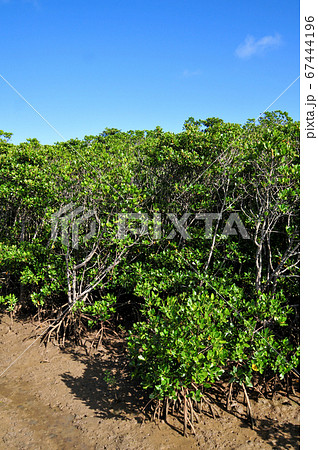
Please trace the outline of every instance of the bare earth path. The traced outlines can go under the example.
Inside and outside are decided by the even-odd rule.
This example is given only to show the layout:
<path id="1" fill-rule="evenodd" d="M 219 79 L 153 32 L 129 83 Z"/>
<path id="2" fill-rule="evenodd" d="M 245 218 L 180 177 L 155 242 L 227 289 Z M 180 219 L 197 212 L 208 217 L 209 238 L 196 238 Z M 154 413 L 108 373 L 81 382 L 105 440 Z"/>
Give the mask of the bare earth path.
<path id="1" fill-rule="evenodd" d="M 299 449 L 299 397 L 290 398 L 277 394 L 273 401 L 262 398 L 252 402 L 256 424 L 254 431 L 248 425 L 245 406 L 238 402 L 233 405 L 232 415 L 219 406 L 220 417 L 215 419 L 205 417 L 197 427 L 197 435 L 186 438 L 181 435 L 182 425 L 176 418 L 168 418 L 169 425 L 164 423 L 156 424 L 148 420 L 140 411 L 146 400 L 142 391 L 130 379 L 122 340 L 112 338 L 103 349 L 89 356 L 86 348 L 68 348 L 63 351 L 51 344 L 46 348 L 35 343 L 0 379 L 0 449 L 56 449 L 60 450 L 79 449 L 136 449 L 140 450 L 165 449 L 278 449 Z M 12 321 L 4 314 L 0 319 L 0 374 L 33 341 L 29 338 L 36 326 L 28 321 Z M 108 384 L 103 378 L 106 372 L 108 377 Z"/>

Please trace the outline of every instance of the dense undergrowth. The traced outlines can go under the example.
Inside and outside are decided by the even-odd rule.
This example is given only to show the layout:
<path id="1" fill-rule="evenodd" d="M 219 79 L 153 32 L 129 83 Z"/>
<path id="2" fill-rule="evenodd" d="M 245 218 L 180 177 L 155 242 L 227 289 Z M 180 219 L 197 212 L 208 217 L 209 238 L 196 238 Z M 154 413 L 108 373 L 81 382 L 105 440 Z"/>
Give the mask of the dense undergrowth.
<path id="1" fill-rule="evenodd" d="M 243 126 L 214 118 L 197 121 L 191 118 L 187 120 L 181 133 L 164 132 L 159 126 L 153 131 L 122 131 L 106 128 L 102 134 L 44 146 L 34 138 L 15 146 L 10 143 L 11 133 L 0 132 L 0 304 L 14 315 L 18 310 L 53 320 L 46 337 L 80 333 L 81 327 L 98 327 L 118 323 L 130 331 L 127 342 L 133 373 L 154 400 L 157 417 L 179 409 L 184 416 L 185 432 L 191 428 L 203 401 L 209 403 L 209 388 L 222 377 L 245 388 L 276 377 L 282 378 L 297 371 L 299 360 L 298 308 L 299 304 L 299 125 L 282 112 L 266 113 L 257 123 L 252 119 Z"/>

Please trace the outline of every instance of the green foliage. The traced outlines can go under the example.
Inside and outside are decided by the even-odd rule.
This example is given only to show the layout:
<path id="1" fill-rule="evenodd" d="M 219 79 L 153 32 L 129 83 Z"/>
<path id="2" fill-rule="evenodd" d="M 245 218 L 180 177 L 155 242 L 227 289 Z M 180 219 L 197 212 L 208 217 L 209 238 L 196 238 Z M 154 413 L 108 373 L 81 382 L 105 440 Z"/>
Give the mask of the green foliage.
<path id="1" fill-rule="evenodd" d="M 0 131 L 0 279 L 1 304 L 13 312 L 18 306 L 27 310 L 48 312 L 65 304 L 88 318 L 90 327 L 112 319 L 117 308 L 117 296 L 123 294 L 137 296 L 143 304 L 140 319 L 131 330 L 128 343 L 134 373 L 155 398 L 175 397 L 183 386 L 195 397 L 222 376 L 252 386 L 255 374 L 285 376 L 299 362 L 297 312 L 299 296 L 299 124 L 280 111 L 265 114 L 258 122 L 250 120 L 244 125 L 228 123 L 216 117 L 199 120 L 188 118 L 181 133 L 164 132 L 161 128 L 124 132 L 109 127 L 97 135 L 46 146 L 31 138 L 17 146 L 10 143 L 11 134 Z M 128 233 L 121 240 L 118 235 L 118 213 L 145 213 L 150 219 L 148 234 Z M 57 219 L 55 240 L 52 239 L 53 217 L 62 207 L 79 208 L 78 217 L 91 213 L 90 220 L 83 220 L 78 226 L 78 242 L 72 246 L 73 220 L 70 215 L 63 238 L 61 218 Z M 225 236 L 223 232 L 229 215 L 237 212 L 250 237 L 244 240 L 240 234 Z M 179 220 L 187 212 L 189 240 L 182 239 L 167 213 L 173 213 Z M 209 236 L 205 236 L 205 222 L 196 218 L 199 213 L 220 214 L 213 221 Z M 154 238 L 154 214 L 161 215 L 161 239 Z M 95 233 L 86 241 L 92 220 L 96 225 Z"/>
<path id="2" fill-rule="evenodd" d="M 5 296 L 0 296 L 0 305 L 4 306 L 6 310 L 7 311 L 11 313 L 12 312 L 14 312 L 14 310 L 18 302 L 18 300 L 14 294 L 9 294 Z"/>
<path id="3" fill-rule="evenodd" d="M 103 378 L 107 385 L 114 385 L 116 383 L 116 379 L 115 376 L 112 375 L 111 371 L 105 371 L 104 374 Z"/>
<path id="4" fill-rule="evenodd" d="M 109 320 L 115 312 L 114 305 L 116 301 L 116 297 L 109 293 L 101 297 L 101 299 L 93 302 L 90 304 L 86 304 L 82 301 L 77 302 L 73 308 L 73 311 L 79 310 L 86 315 L 92 318 L 88 320 L 88 326 L 91 327 L 98 325 L 98 321 L 105 322 Z"/>
<path id="5" fill-rule="evenodd" d="M 214 296 L 206 294 L 200 295 L 193 291 L 192 296 L 168 297 L 163 301 L 158 295 L 153 294 L 145 306 L 146 321 L 135 324 L 128 340 L 128 346 L 134 366 L 134 374 L 140 376 L 143 387 L 152 390 L 152 396 L 159 399 L 166 397 L 177 399 L 177 392 L 183 386 L 188 387 L 194 396 L 198 396 L 197 389 L 193 390 L 192 385 L 194 383 L 208 387 L 222 375 L 227 356 L 227 352 L 221 331 L 222 321 L 227 319 L 224 314 L 221 320 L 215 307 Z"/>
<path id="6" fill-rule="evenodd" d="M 206 290 L 196 291 L 176 297 L 168 297 L 163 300 L 152 290 L 144 309 L 145 320 L 135 324 L 129 335 L 128 344 L 135 376 L 139 377 L 144 388 L 150 390 L 153 397 L 159 399 L 169 398 L 176 399 L 179 391 L 184 387 L 194 396 L 199 396 L 197 387 L 207 388 L 227 371 L 232 377 L 231 382 L 243 383 L 252 387 L 253 372 L 265 373 L 278 373 L 281 378 L 299 363 L 297 354 L 287 338 L 278 338 L 277 333 L 268 328 L 272 318 L 280 328 L 285 325 L 290 309 L 281 295 L 274 298 L 262 294 L 260 304 L 244 300 L 242 290 L 234 286 L 226 288 L 223 284 L 223 295 L 213 295 Z"/>

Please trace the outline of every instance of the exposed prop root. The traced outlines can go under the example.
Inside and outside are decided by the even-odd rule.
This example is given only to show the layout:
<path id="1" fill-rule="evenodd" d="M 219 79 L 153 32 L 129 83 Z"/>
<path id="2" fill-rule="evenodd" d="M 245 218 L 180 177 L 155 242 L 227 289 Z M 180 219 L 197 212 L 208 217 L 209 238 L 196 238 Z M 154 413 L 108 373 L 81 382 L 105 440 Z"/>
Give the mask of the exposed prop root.
<path id="1" fill-rule="evenodd" d="M 167 396 L 165 400 L 165 404 L 164 419 L 166 423 L 167 421 L 167 419 L 169 411 L 169 405 L 170 401 Z"/>
<path id="2" fill-rule="evenodd" d="M 255 423 L 253 416 L 252 411 L 252 410 L 249 398 L 244 384 L 242 384 L 243 389 L 247 404 L 249 414 L 251 422 L 251 426 L 253 430 Z"/>
<path id="3" fill-rule="evenodd" d="M 76 340 L 79 338 L 81 330 L 81 325 L 79 322 L 79 316 L 73 313 L 73 312 L 68 306 L 65 309 L 61 311 L 56 319 L 52 322 L 41 336 L 41 342 L 47 345 L 48 342 L 51 341 L 61 346 L 65 346 L 65 342 L 67 338 L 70 333 L 74 335 Z M 53 341 L 53 337 L 55 338 L 55 342 Z"/>
<path id="4" fill-rule="evenodd" d="M 183 398 L 184 404 L 184 428 L 183 433 L 186 438 L 187 435 L 187 424 L 188 420 L 187 409 L 187 403 L 186 394 L 184 389 L 182 389 Z"/>
<path id="5" fill-rule="evenodd" d="M 230 405 L 232 401 L 232 395 L 233 387 L 233 383 L 230 383 L 230 387 L 229 392 L 227 396 L 227 405 L 226 407 L 228 412 L 230 409 Z"/>
<path id="6" fill-rule="evenodd" d="M 202 396 L 200 402 L 193 399 L 189 396 L 189 389 L 184 387 L 178 392 L 177 398 L 171 399 L 166 397 L 162 400 L 150 400 L 143 409 L 143 412 L 150 405 L 152 409 L 152 417 L 154 421 L 164 420 L 167 424 L 169 414 L 173 415 L 177 414 L 182 417 L 183 427 L 183 435 L 187 437 L 189 430 L 194 436 L 196 433 L 194 424 L 199 422 L 199 416 L 203 411 L 203 405 L 206 405 L 214 419 L 216 415 L 220 416 L 213 403 L 213 399 L 209 400 L 209 394 L 201 394 Z M 193 384 L 194 389 L 199 390 L 197 386 Z M 209 411 L 205 410 L 205 414 Z"/>
<path id="7" fill-rule="evenodd" d="M 66 342 L 69 337 L 74 338 L 77 344 L 85 346 L 86 342 L 89 342 L 90 346 L 88 350 L 86 349 L 89 356 L 93 349 L 98 349 L 102 343 L 106 333 L 109 334 L 119 335 L 112 329 L 107 327 L 104 322 L 100 323 L 101 327 L 96 333 L 93 339 L 84 337 L 83 331 L 87 330 L 82 319 L 91 319 L 91 318 L 80 313 L 72 311 L 72 310 L 67 303 L 61 309 L 56 319 L 48 319 L 45 323 L 48 325 L 46 330 L 41 334 L 41 342 L 46 345 L 50 340 L 54 345 L 58 345 L 64 347 Z M 43 328 L 43 323 L 36 328 Z"/>

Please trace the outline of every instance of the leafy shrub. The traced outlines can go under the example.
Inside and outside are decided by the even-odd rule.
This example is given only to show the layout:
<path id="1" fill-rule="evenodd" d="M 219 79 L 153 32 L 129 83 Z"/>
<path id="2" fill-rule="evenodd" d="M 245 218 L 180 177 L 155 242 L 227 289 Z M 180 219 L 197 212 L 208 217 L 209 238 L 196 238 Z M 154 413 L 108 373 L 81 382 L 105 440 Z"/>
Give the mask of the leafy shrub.
<path id="1" fill-rule="evenodd" d="M 190 424 L 185 410 L 201 398 L 207 399 L 205 391 L 217 380 L 221 378 L 252 387 L 256 373 L 265 377 L 277 374 L 281 379 L 298 365 L 299 239 L 299 125 L 284 112 L 265 113 L 258 121 L 250 120 L 244 125 L 226 123 L 215 117 L 199 120 L 188 118 L 181 133 L 164 132 L 161 128 L 125 132 L 106 128 L 101 134 L 46 146 L 31 138 L 17 146 L 10 143 L 11 134 L 0 131 L 0 273 L 5 274 L 0 288 L 1 304 L 12 312 L 21 308 L 50 315 L 56 308 L 63 312 L 76 311 L 76 317 L 85 316 L 91 326 L 111 320 L 114 315 L 115 294 L 133 295 L 145 301 L 142 311 L 143 318 L 135 324 L 129 336 L 128 344 L 135 375 L 158 403 L 157 413 L 169 410 L 170 401 L 184 406 L 185 424 Z M 72 240 L 73 223 L 70 217 L 65 229 L 70 239 L 63 239 L 59 220 L 54 243 L 52 239 L 52 216 L 65 207 L 93 212 L 97 232 L 87 242 L 84 237 L 90 230 L 88 222 L 82 223 L 78 243 Z M 154 223 L 150 225 L 149 234 L 128 233 L 122 240 L 118 236 L 118 213 L 162 214 L 162 238 L 157 240 L 153 235 Z M 251 239 L 243 239 L 233 228 L 231 237 L 223 235 L 224 219 L 232 212 L 238 213 Z M 169 212 L 180 218 L 188 212 L 191 240 L 182 239 L 166 216 Z M 195 214 L 208 212 L 217 214 L 209 237 L 205 238 L 205 223 L 194 219 Z M 63 327 L 59 323 L 48 333 L 65 329 L 72 321 L 68 318 Z M 75 321 L 70 329 L 75 330 L 80 322 Z"/>
<path id="2" fill-rule="evenodd" d="M 151 396 L 158 399 L 171 398 L 176 399 L 182 386 L 188 389 L 190 394 L 200 398 L 200 392 L 193 388 L 193 383 L 200 386 L 208 387 L 222 375 L 227 358 L 227 351 L 221 330 L 223 321 L 227 319 L 225 311 L 221 319 L 216 311 L 214 295 L 205 293 L 199 295 L 193 292 L 192 296 L 167 297 L 163 300 L 156 294 L 152 294 L 151 298 L 146 304 L 144 310 L 146 321 L 136 323 L 130 333 L 128 345 L 134 368 L 134 374 L 140 378 L 143 387 L 151 390 Z"/>
<path id="3" fill-rule="evenodd" d="M 9 294 L 5 296 L 0 296 L 0 305 L 4 306 L 6 310 L 7 311 L 11 313 L 14 312 L 16 306 L 18 302 L 18 301 L 17 297 L 13 294 Z"/>
<path id="4" fill-rule="evenodd" d="M 168 415 L 170 403 L 178 401 L 186 411 L 186 402 L 190 409 L 195 407 L 192 403 L 206 399 L 204 392 L 225 373 L 231 375 L 230 382 L 253 387 L 253 373 L 278 373 L 281 378 L 299 364 L 298 353 L 286 338 L 279 339 L 275 333 L 267 327 L 272 321 L 280 326 L 284 326 L 290 311 L 283 296 L 272 297 L 260 294 L 260 302 L 244 301 L 242 290 L 232 285 L 230 288 L 222 287 L 229 301 L 222 295 L 215 295 L 203 290 L 162 299 L 155 291 L 151 291 L 143 311 L 145 320 L 135 324 L 129 335 L 128 346 L 133 368 L 133 375 L 139 379 L 143 388 L 148 390 L 150 397 L 155 400 L 162 414 Z M 189 422 L 193 429 L 193 424 L 185 413 L 185 428 Z M 185 392 L 187 398 L 183 398 Z"/>

